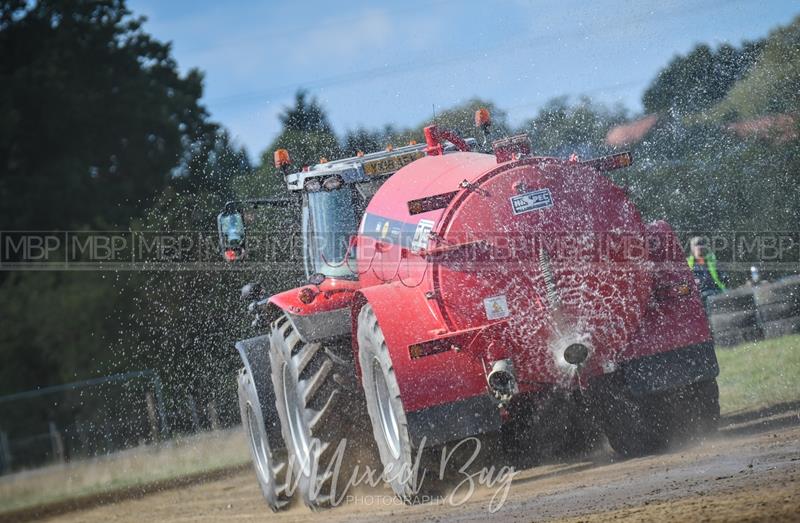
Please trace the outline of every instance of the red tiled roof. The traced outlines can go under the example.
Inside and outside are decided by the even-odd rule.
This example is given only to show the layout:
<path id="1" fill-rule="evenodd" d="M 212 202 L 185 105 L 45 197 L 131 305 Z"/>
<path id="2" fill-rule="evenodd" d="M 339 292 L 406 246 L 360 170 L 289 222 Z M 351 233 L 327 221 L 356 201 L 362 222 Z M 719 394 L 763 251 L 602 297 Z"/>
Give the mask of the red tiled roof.
<path id="1" fill-rule="evenodd" d="M 781 143 L 790 141 L 798 137 L 797 120 L 795 116 L 786 114 L 764 116 L 754 119 L 729 124 L 725 127 L 740 137 L 748 137 L 753 136 L 761 138 L 765 138 L 774 137 L 777 141 Z"/>
<path id="2" fill-rule="evenodd" d="M 642 140 L 643 138 L 652 128 L 658 122 L 658 115 L 651 114 L 633 122 L 615 127 L 609 130 L 606 137 L 606 144 L 613 146 L 624 146 L 634 144 Z"/>

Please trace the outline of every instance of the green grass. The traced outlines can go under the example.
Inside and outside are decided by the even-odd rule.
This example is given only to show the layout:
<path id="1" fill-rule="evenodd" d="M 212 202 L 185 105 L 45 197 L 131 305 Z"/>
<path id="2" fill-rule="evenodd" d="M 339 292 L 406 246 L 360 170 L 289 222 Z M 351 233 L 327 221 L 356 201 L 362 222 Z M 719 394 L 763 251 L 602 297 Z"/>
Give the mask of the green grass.
<path id="1" fill-rule="evenodd" d="M 800 334 L 758 342 L 740 345 L 729 349 L 717 348 L 717 355 L 720 366 L 719 386 L 721 407 L 723 414 L 760 408 L 779 403 L 800 400 Z"/>
<path id="2" fill-rule="evenodd" d="M 245 438 L 240 430 L 224 430 L 175 439 L 164 444 L 139 447 L 92 459 L 81 460 L 61 465 L 53 465 L 0 477 L 0 515 L 8 511 L 100 493 L 203 473 L 207 473 L 249 463 L 250 458 Z"/>

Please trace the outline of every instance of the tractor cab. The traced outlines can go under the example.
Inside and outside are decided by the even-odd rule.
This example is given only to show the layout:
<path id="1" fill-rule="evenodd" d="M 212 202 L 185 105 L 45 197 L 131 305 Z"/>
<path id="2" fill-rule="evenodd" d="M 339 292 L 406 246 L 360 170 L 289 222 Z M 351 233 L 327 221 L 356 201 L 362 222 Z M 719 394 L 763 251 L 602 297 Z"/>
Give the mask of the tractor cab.
<path id="1" fill-rule="evenodd" d="M 320 274 L 330 278 L 356 279 L 354 268 L 355 248 L 352 240 L 357 232 L 363 214 L 370 200 L 387 178 L 402 167 L 424 156 L 425 146 L 413 144 L 369 154 L 359 154 L 354 157 L 333 161 L 323 161 L 294 173 L 288 173 L 288 154 L 283 150 L 275 151 L 275 166 L 283 171 L 287 187 L 291 194 L 298 194 L 302 202 L 302 225 L 306 276 Z"/>
<path id="2" fill-rule="evenodd" d="M 426 144 L 412 144 L 396 148 L 389 147 L 383 151 L 332 161 L 325 160 L 296 172 L 289 172 L 291 162 L 288 152 L 282 148 L 275 152 L 275 165 L 282 173 L 291 198 L 256 199 L 228 202 L 217 219 L 220 250 L 226 260 L 232 262 L 243 259 L 247 255 L 244 209 L 265 206 L 287 207 L 300 202 L 305 271 L 307 277 L 317 274 L 328 278 L 355 279 L 355 247 L 351 240 L 356 234 L 367 205 L 384 182 L 395 172 L 426 154 Z"/>
<path id="3" fill-rule="evenodd" d="M 305 267 L 306 275 L 319 274 L 333 278 L 351 278 L 355 275 L 348 268 L 347 262 L 353 253 L 350 239 L 357 230 L 359 218 L 369 200 L 370 193 L 364 194 L 353 184 L 346 185 L 337 182 L 328 184 L 329 188 L 320 188 L 316 190 L 305 189 L 302 193 L 302 224 Z M 377 185 L 380 181 L 374 180 L 362 183 Z"/>

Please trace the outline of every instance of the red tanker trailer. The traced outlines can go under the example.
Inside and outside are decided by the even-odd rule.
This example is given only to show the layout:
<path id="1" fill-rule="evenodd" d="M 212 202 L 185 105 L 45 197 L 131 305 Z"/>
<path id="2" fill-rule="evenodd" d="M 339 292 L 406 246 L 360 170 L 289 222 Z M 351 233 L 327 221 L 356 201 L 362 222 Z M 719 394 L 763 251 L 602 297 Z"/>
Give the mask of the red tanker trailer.
<path id="1" fill-rule="evenodd" d="M 705 313 L 678 241 L 665 221 L 646 224 L 623 192 L 602 173 L 631 164 L 629 153 L 585 161 L 531 156 L 527 136 L 504 138 L 482 148 L 476 142 L 432 126 L 425 129 L 426 143 L 324 163 L 291 174 L 287 152 L 276 152 L 276 164 L 283 172 L 290 194 L 301 201 L 307 285 L 265 298 L 248 286 L 258 324 L 269 326 L 269 334 L 236 344 L 244 364 L 239 376 L 240 406 L 260 484 L 272 509 L 282 508 L 296 484 L 306 504 L 314 509 L 330 505 L 335 483 L 326 467 L 344 437 L 352 440 L 359 428 L 360 406 L 365 404 L 374 438 L 385 471 L 413 470 L 417 450 L 479 434 L 501 432 L 509 452 L 532 453 L 544 434 L 560 446 L 589 444 L 593 426 L 603 430 L 614 450 L 626 456 L 659 450 L 679 436 L 714 427 L 718 416 L 717 363 Z M 240 213 L 245 206 L 280 203 L 266 199 L 229 203 L 219 218 L 221 243 L 227 259 L 237 260 L 247 253 Z M 385 475 L 395 492 L 407 500 L 417 491 L 414 475 L 391 473 Z M 486 125 L 486 113 L 480 110 L 475 119 Z M 546 424 L 560 428 L 562 433 L 543 430 Z"/>

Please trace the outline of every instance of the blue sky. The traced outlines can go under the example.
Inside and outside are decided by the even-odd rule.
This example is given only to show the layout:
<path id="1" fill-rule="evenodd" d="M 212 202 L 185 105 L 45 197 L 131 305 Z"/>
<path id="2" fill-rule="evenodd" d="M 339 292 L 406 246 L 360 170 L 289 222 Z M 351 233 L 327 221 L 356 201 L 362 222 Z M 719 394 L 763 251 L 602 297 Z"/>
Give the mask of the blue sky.
<path id="1" fill-rule="evenodd" d="M 404 2 L 333 2 L 298 0 L 292 2 L 128 0 L 133 13 L 149 18 L 144 28 L 159 39 L 172 42 L 174 55 L 183 71 L 195 66 L 206 73 L 204 102 L 215 120 L 226 126 L 254 159 L 274 138 L 281 128 L 277 116 L 299 87 L 306 87 L 323 103 L 338 134 L 356 126 L 380 127 L 387 123 L 414 125 L 430 118 L 433 105 L 442 109 L 476 96 L 491 99 L 509 113 L 512 124 L 533 116 L 550 97 L 585 94 L 605 103 L 621 102 L 635 112 L 641 111 L 641 93 L 656 74 L 674 55 L 687 52 L 697 43 L 717 44 L 759 38 L 777 25 L 789 23 L 800 11 L 800 3 L 786 0 L 639 0 L 484 0 L 479 2 L 451 0 L 408 0 Z"/>

